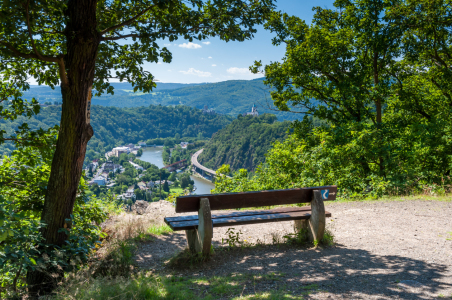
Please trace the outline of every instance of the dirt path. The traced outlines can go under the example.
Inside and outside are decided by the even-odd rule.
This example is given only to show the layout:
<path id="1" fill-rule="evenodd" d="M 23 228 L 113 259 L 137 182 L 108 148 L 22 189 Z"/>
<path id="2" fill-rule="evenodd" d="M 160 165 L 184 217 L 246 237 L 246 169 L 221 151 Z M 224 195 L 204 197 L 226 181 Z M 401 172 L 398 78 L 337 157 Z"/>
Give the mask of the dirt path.
<path id="1" fill-rule="evenodd" d="M 187 276 L 218 276 L 234 274 L 279 274 L 278 281 L 255 284 L 252 288 L 262 291 L 271 290 L 283 285 L 289 292 L 298 293 L 303 286 L 315 284 L 317 289 L 304 297 L 311 299 L 431 299 L 452 297 L 452 202 L 413 200 L 409 201 L 375 202 L 328 203 L 326 209 L 333 214 L 333 218 L 329 219 L 327 226 L 334 234 L 337 246 L 318 250 L 286 245 L 273 245 L 274 240 L 292 231 L 292 222 L 271 223 L 242 226 L 236 226 L 235 231 L 242 231 L 244 240 L 250 243 L 262 242 L 261 246 L 248 248 L 244 247 L 231 251 L 224 251 L 218 248 L 212 259 L 201 268 L 194 270 L 176 271 L 176 274 Z M 141 245 L 136 256 L 136 261 L 140 268 L 160 272 L 174 273 L 163 262 L 186 246 L 184 232 L 177 232 Z M 161 220 L 163 216 L 174 215 L 174 207 L 160 204 L 160 208 L 152 210 L 146 217 Z M 222 238 L 227 238 L 226 234 L 227 228 L 214 228 L 214 243 L 219 248 Z"/>

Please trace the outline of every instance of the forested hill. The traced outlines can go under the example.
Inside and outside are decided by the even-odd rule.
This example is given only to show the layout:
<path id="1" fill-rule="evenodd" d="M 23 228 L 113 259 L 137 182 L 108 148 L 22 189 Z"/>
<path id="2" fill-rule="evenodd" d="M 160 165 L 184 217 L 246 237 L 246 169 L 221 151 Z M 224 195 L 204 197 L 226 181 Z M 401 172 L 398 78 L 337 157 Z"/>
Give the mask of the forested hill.
<path id="1" fill-rule="evenodd" d="M 263 78 L 252 80 L 232 80 L 214 83 L 196 84 L 162 83 L 158 83 L 156 88 L 150 93 L 134 93 L 131 84 L 127 83 L 113 83 L 114 89 L 114 95 L 106 94 L 99 97 L 93 97 L 92 104 L 96 105 L 122 107 L 128 107 L 147 106 L 151 104 L 174 105 L 180 104 L 200 109 L 207 105 L 209 109 L 214 109 L 217 113 L 226 114 L 235 117 L 239 114 L 250 111 L 253 104 L 257 106 L 259 113 L 272 113 L 276 115 L 280 121 L 285 120 L 293 120 L 304 117 L 302 115 L 279 111 L 274 111 L 275 107 L 273 106 L 268 87 L 263 84 Z M 41 103 L 48 102 L 61 101 L 61 94 L 58 87 L 54 91 L 49 87 L 44 87 L 32 86 L 30 90 L 25 93 L 26 98 L 36 97 Z"/>
<path id="2" fill-rule="evenodd" d="M 93 105 L 91 115 L 91 124 L 94 130 L 94 135 L 88 144 L 87 155 L 90 151 L 105 152 L 115 146 L 158 138 L 175 137 L 177 134 L 180 138 L 201 136 L 210 138 L 214 133 L 223 128 L 232 121 L 232 118 L 222 115 L 211 115 L 203 114 L 200 110 L 180 105 L 175 107 L 156 105 L 145 107 L 124 108 L 108 107 Z M 25 117 L 21 117 L 13 122 L 6 122 L 0 119 L 0 128 L 10 133 L 18 127 L 23 122 L 27 122 L 32 130 L 40 127 L 47 128 L 59 123 L 60 118 L 61 106 L 50 106 L 42 108 L 40 113 L 28 121 Z M 12 144 L 4 144 L 0 146 L 0 154 L 8 154 L 13 148 Z"/>
<path id="3" fill-rule="evenodd" d="M 206 167 L 216 170 L 223 164 L 229 164 L 232 170 L 236 170 L 243 168 L 250 170 L 254 170 L 261 163 L 265 162 L 265 155 L 274 141 L 278 140 L 282 141 L 286 137 L 290 122 L 278 122 L 275 115 L 265 114 L 258 117 L 246 116 L 244 117 L 240 116 L 225 128 L 216 133 L 208 143 L 204 146 L 204 150 L 198 158 L 199 162 Z"/>

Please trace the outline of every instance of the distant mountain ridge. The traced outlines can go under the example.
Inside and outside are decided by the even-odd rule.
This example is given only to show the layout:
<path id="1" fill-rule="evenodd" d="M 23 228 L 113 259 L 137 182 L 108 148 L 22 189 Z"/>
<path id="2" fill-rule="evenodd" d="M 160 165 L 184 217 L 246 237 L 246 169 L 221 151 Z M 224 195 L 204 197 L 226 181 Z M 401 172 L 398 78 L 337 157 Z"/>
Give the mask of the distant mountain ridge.
<path id="1" fill-rule="evenodd" d="M 263 84 L 264 77 L 252 80 L 232 80 L 214 83 L 189 84 L 173 83 L 157 83 L 157 88 L 150 93 L 133 93 L 133 89 L 131 83 L 111 83 L 115 89 L 113 95 L 105 94 L 99 97 L 93 97 L 92 104 L 95 105 L 121 107 L 133 107 L 155 105 L 173 106 L 180 104 L 200 109 L 207 105 L 209 109 L 212 109 L 221 114 L 226 114 L 235 117 L 240 114 L 250 111 L 254 103 L 257 107 L 259 113 L 270 113 L 275 114 L 280 121 L 285 120 L 295 120 L 303 117 L 303 115 L 286 112 L 278 111 L 273 105 L 270 94 L 270 89 Z M 48 102 L 61 101 L 61 95 L 59 89 L 52 90 L 50 87 L 32 86 L 30 90 L 25 93 L 26 98 L 36 97 L 40 103 Z"/>

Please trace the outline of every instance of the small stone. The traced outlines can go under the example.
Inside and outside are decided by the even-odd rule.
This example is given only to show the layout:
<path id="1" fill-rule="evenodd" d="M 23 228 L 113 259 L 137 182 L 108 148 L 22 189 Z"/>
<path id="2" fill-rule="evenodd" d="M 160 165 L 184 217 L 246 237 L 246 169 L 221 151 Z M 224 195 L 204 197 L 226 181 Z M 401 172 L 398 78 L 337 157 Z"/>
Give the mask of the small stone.
<path id="1" fill-rule="evenodd" d="M 148 208 L 149 204 L 148 202 L 141 200 L 137 200 L 132 206 L 132 211 L 136 212 L 137 214 L 142 215 L 146 213 L 146 209 Z"/>

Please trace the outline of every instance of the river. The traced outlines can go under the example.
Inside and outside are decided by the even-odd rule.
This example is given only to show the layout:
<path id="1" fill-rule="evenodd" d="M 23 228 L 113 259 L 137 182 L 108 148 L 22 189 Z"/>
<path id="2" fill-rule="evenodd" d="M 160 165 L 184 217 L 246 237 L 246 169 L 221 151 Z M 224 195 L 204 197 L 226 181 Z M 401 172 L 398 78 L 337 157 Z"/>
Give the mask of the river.
<path id="1" fill-rule="evenodd" d="M 153 164 L 160 168 L 164 167 L 162 156 L 163 146 L 158 146 L 156 147 L 151 147 L 143 148 L 143 152 L 141 157 L 139 159 Z M 193 176 L 190 176 L 193 181 L 196 188 L 195 194 L 210 194 L 210 190 L 214 188 L 214 184 L 210 181 Z"/>

